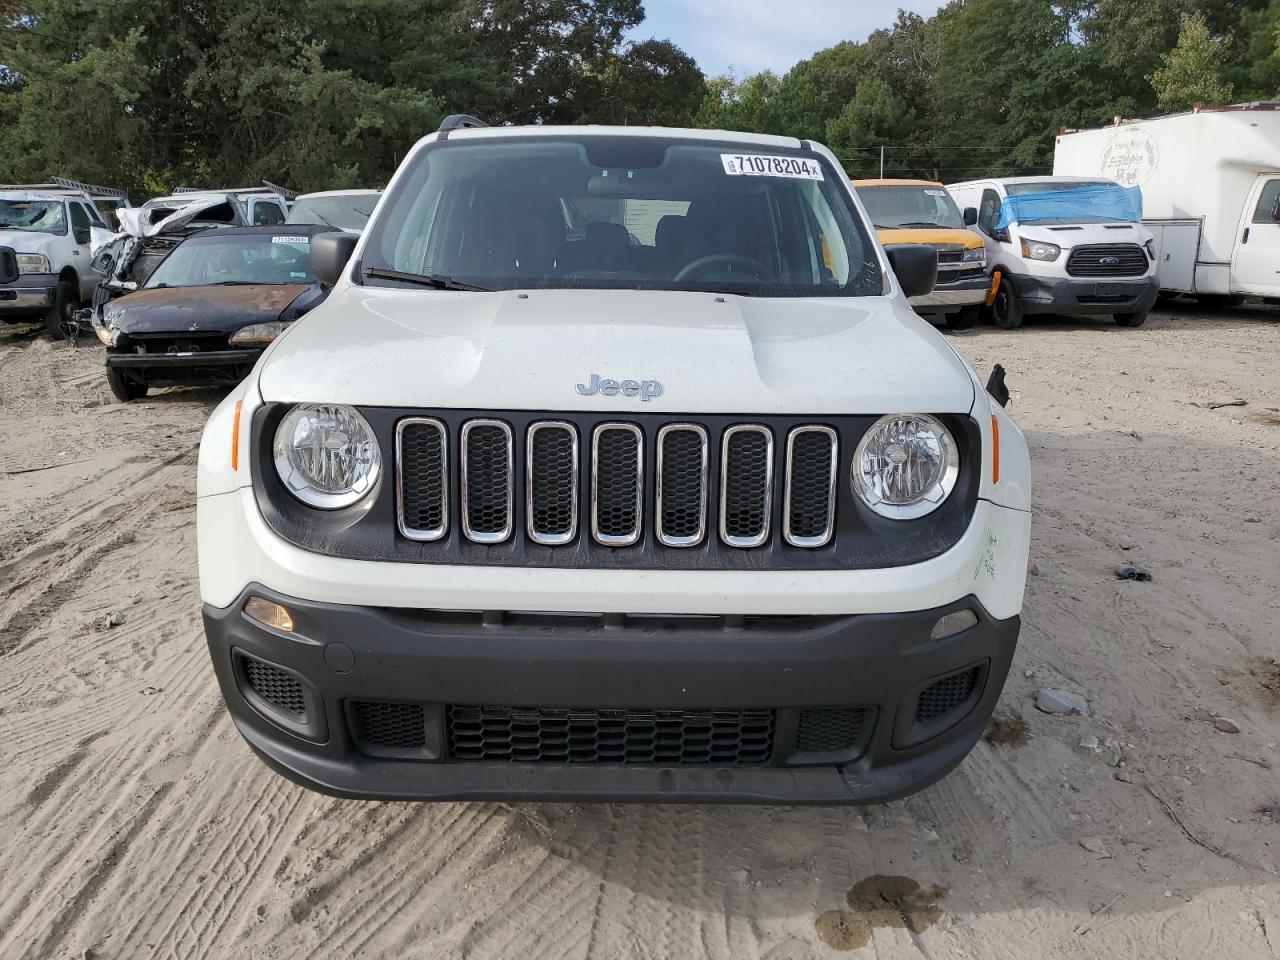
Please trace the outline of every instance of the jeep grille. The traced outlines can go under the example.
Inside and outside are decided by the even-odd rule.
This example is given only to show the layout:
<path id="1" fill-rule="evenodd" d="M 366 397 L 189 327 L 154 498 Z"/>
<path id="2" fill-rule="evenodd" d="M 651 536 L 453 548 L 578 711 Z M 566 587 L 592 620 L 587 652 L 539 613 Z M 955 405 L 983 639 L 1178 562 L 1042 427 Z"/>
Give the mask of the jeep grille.
<path id="1" fill-rule="evenodd" d="M 504 420 L 474 419 L 461 423 L 458 440 L 460 501 L 457 506 L 463 536 L 475 544 L 500 544 L 513 537 L 513 490 L 524 493 L 524 533 L 532 544 L 552 547 L 569 545 L 585 535 L 604 547 L 624 548 L 640 542 L 646 523 L 652 523 L 658 543 L 667 548 L 690 548 L 704 543 L 711 529 L 728 548 L 751 549 L 768 545 L 773 537 L 774 497 L 782 497 L 781 532 L 787 545 L 809 550 L 830 543 L 835 523 L 839 450 L 836 430 L 817 424 L 796 426 L 777 437 L 785 446 L 781 478 L 775 477 L 775 437 L 772 428 L 762 424 L 731 424 L 719 435 L 717 475 L 711 476 L 712 439 L 705 426 L 681 421 L 660 426 L 648 451 L 646 431 L 631 422 L 604 422 L 591 427 L 585 445 L 574 423 L 552 420 L 533 422 L 520 438 Z M 396 429 L 396 482 L 399 531 L 409 540 L 432 541 L 446 537 L 450 512 L 449 437 L 446 425 L 433 417 L 400 419 Z M 643 465 L 651 453 L 657 476 L 647 479 Z M 585 501 L 589 520 L 580 531 L 579 505 Z M 516 463 L 522 464 L 524 477 L 516 477 Z"/>

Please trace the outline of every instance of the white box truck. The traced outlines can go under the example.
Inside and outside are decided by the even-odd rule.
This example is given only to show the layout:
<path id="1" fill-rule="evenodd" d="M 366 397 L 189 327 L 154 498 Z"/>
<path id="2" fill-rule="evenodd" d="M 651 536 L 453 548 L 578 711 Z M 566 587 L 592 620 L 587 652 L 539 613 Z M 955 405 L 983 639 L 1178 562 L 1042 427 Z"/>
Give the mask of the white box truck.
<path id="1" fill-rule="evenodd" d="M 1063 133 L 1057 137 L 1054 171 L 1057 176 L 1106 176 L 1128 186 L 1138 185 L 1143 191 L 1144 222 L 1154 235 L 1161 292 L 1193 294 L 1202 300 L 1224 303 L 1241 302 L 1246 296 L 1280 299 L 1280 102 L 1208 108 L 1147 120 L 1121 120 L 1103 129 Z"/>

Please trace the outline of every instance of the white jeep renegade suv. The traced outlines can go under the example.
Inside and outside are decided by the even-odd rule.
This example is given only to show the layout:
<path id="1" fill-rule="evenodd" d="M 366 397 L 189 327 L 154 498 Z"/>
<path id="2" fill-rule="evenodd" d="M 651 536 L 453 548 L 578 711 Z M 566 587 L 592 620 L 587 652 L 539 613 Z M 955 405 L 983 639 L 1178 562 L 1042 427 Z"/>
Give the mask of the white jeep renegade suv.
<path id="1" fill-rule="evenodd" d="M 906 297 L 930 289 L 937 266 L 932 247 L 882 248 L 834 155 L 810 141 L 709 131 L 623 128 L 489 127 L 455 117 L 409 152 L 361 237 L 334 234 L 314 239 L 316 274 L 335 284 L 327 301 L 282 335 L 208 421 L 200 453 L 198 503 L 200 576 L 209 649 L 224 698 L 242 735 L 269 765 L 297 782 L 335 795 L 387 799 L 881 801 L 919 790 L 958 765 L 980 736 L 1002 688 L 1016 644 L 1029 544 L 1029 462 L 1023 437 L 955 349 L 911 310 Z"/>

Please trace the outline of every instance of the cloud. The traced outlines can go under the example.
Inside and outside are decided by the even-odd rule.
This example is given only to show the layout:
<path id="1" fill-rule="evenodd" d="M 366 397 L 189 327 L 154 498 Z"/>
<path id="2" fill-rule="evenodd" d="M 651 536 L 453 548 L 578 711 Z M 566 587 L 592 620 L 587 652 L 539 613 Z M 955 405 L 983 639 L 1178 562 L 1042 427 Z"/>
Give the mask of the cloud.
<path id="1" fill-rule="evenodd" d="M 708 76 L 732 71 L 741 74 L 767 69 L 782 73 L 815 52 L 845 40 L 862 41 L 874 30 L 891 25 L 896 17 L 896 7 L 845 0 L 691 0 L 645 0 L 646 20 L 632 34 L 637 39 L 652 37 L 671 40 L 696 59 Z M 902 8 L 929 16 L 942 4 L 928 0 L 903 0 Z"/>

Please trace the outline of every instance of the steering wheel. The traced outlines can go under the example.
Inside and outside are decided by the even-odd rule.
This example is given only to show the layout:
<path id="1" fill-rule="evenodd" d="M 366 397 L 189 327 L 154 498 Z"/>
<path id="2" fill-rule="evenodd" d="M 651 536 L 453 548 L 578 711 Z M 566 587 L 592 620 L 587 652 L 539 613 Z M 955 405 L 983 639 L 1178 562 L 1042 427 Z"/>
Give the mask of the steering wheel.
<path id="1" fill-rule="evenodd" d="M 768 268 L 761 262 L 751 257 L 737 254 L 711 254 L 697 258 L 685 266 L 672 278 L 676 282 L 687 281 L 713 272 L 710 267 L 721 265 L 731 267 L 735 265 L 744 267 L 756 276 L 763 278 L 768 276 Z"/>

